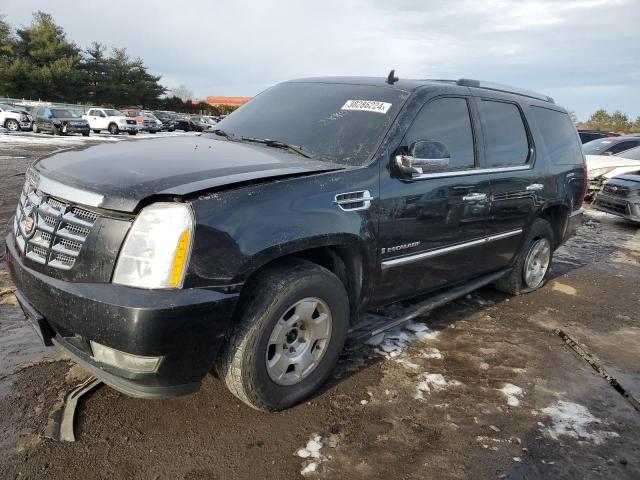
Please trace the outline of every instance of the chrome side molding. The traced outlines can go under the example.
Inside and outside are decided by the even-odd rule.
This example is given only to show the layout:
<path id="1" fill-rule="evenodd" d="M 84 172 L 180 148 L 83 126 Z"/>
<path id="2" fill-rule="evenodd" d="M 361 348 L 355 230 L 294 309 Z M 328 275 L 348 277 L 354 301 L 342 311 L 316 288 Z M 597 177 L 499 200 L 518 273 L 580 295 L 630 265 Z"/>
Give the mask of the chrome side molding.
<path id="1" fill-rule="evenodd" d="M 461 250 L 467 248 L 499 240 L 520 234 L 524 231 L 521 228 L 489 236 L 463 243 L 432 250 L 422 252 L 406 256 L 382 261 L 381 265 L 383 270 L 427 259 Z"/>

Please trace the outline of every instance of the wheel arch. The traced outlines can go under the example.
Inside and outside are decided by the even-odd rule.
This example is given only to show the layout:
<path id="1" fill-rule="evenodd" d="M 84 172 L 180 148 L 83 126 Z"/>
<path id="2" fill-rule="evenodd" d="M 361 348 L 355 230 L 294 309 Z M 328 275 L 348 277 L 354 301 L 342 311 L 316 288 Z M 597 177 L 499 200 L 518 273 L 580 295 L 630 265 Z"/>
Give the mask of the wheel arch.
<path id="1" fill-rule="evenodd" d="M 554 243 L 553 247 L 554 249 L 560 246 L 563 242 L 568 226 L 570 211 L 569 206 L 562 204 L 556 204 L 545 207 L 537 217 L 547 220 L 550 224 L 552 228 L 554 236 Z"/>

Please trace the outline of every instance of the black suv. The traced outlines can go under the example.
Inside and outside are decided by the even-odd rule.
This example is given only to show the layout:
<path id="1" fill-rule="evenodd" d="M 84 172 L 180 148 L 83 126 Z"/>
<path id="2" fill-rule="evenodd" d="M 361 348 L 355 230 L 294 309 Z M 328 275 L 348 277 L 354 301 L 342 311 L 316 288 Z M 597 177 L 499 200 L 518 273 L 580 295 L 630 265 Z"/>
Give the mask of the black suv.
<path id="1" fill-rule="evenodd" d="M 7 246 L 8 265 L 23 309 L 48 344 L 53 343 L 116 390 L 135 396 L 151 398 L 195 392 L 212 367 L 237 397 L 256 409 L 277 410 L 296 404 L 314 392 L 330 374 L 344 345 L 349 327 L 365 310 L 421 295 L 420 308 L 437 305 L 490 283 L 513 295 L 532 291 L 544 284 L 555 249 L 572 233 L 580 220 L 587 179 L 579 137 L 566 111 L 544 95 L 471 80 L 433 81 L 349 77 L 293 80 L 268 89 L 219 123 L 216 130 L 198 137 L 174 137 L 145 142 L 121 142 L 62 152 L 36 162 L 29 170 Z"/>
<path id="2" fill-rule="evenodd" d="M 34 132 L 48 132 L 57 135 L 65 135 L 71 133 L 80 133 L 84 136 L 90 136 L 90 128 L 88 122 L 79 115 L 72 111 L 66 108 L 56 107 L 48 107 L 36 107 L 33 112 L 33 123 L 32 128 Z"/>

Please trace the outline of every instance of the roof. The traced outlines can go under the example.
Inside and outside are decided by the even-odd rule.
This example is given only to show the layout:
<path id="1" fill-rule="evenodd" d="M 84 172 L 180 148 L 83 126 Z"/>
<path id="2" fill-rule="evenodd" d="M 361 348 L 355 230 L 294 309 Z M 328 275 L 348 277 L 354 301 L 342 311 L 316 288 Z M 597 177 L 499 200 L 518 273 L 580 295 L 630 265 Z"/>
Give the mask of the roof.
<path id="1" fill-rule="evenodd" d="M 392 84 L 387 83 L 387 77 L 321 77 L 303 78 L 290 81 L 293 82 L 336 83 L 358 85 L 377 86 L 384 87 L 406 91 L 412 91 L 423 86 L 447 84 L 473 88 L 485 89 L 513 94 L 532 98 L 551 103 L 555 103 L 551 97 L 517 87 L 489 82 L 463 78 L 456 80 L 426 79 L 399 79 Z"/>
<path id="2" fill-rule="evenodd" d="M 236 106 L 240 106 L 248 102 L 253 97 L 245 96 L 238 97 L 224 96 L 206 96 L 205 102 L 210 105 L 221 105 Z"/>

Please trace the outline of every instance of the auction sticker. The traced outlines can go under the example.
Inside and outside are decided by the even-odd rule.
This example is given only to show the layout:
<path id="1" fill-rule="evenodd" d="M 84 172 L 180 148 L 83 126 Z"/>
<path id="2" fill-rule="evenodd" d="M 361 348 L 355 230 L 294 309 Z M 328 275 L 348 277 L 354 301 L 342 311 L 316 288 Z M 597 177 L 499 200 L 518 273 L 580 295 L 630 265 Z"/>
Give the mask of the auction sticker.
<path id="1" fill-rule="evenodd" d="M 365 100 L 349 100 L 342 106 L 341 110 L 364 111 L 386 114 L 389 109 L 393 104 L 379 101 Z"/>

